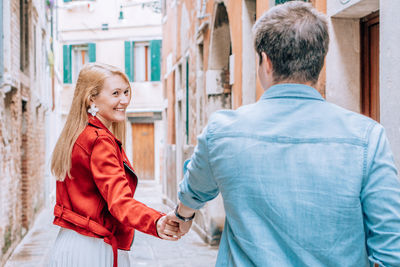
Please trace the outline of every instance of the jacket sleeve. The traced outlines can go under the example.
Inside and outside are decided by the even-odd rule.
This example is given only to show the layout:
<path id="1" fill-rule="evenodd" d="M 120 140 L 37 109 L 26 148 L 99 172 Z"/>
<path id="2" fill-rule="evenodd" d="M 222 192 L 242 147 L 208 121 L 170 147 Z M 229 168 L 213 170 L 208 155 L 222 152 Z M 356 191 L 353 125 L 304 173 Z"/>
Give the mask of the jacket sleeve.
<path id="1" fill-rule="evenodd" d="M 366 173 L 361 193 L 361 201 L 363 210 L 366 229 L 367 246 L 370 261 L 378 264 L 381 266 L 400 266 L 400 183 L 390 147 L 383 128 L 380 124 L 376 124 L 371 131 L 368 144 L 367 155 Z"/>
<path id="2" fill-rule="evenodd" d="M 133 198 L 133 193 L 128 183 L 123 166 L 120 165 L 120 161 L 118 157 L 116 145 L 109 136 L 99 136 L 94 143 L 90 161 L 90 166 L 94 181 L 103 197 L 107 203 L 110 213 L 120 222 L 125 225 L 130 226 L 142 232 L 158 237 L 156 227 L 156 222 L 163 214 L 147 206 Z"/>

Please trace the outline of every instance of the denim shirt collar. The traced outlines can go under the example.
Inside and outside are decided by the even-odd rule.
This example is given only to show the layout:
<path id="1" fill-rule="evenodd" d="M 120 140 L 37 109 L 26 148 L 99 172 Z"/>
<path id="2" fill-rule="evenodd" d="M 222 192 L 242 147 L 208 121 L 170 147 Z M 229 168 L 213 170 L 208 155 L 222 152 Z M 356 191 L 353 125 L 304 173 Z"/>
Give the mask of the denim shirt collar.
<path id="1" fill-rule="evenodd" d="M 317 90 L 312 87 L 302 84 L 298 84 L 287 83 L 283 84 L 279 84 L 272 86 L 265 91 L 260 100 L 278 98 L 297 98 L 312 99 L 316 100 L 325 101 L 325 100 Z"/>

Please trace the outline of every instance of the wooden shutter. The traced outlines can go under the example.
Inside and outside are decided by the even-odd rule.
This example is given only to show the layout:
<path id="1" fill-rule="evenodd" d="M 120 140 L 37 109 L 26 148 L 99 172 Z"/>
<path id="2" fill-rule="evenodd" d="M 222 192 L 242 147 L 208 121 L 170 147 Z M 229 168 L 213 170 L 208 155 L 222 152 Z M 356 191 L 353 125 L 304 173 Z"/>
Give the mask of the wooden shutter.
<path id="1" fill-rule="evenodd" d="M 96 62 L 96 44 L 94 43 L 88 43 L 88 48 L 89 58 L 89 62 Z"/>
<path id="2" fill-rule="evenodd" d="M 129 41 L 125 41 L 125 72 L 128 77 L 130 82 L 133 82 L 134 80 L 134 42 Z"/>
<path id="3" fill-rule="evenodd" d="M 161 40 L 154 40 L 150 41 L 151 64 L 151 81 L 160 81 L 161 71 L 161 57 L 160 59 L 161 53 Z"/>
<path id="4" fill-rule="evenodd" d="M 63 45 L 63 82 L 66 83 L 72 83 L 72 75 L 71 52 L 72 46 L 70 45 Z"/>

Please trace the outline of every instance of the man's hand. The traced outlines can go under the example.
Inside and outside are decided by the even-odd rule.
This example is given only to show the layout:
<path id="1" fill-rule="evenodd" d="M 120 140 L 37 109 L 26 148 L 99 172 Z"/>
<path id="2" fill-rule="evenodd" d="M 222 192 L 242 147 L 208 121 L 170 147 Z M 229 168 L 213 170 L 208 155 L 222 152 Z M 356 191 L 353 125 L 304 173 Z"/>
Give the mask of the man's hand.
<path id="1" fill-rule="evenodd" d="M 178 224 L 178 236 L 182 236 L 186 234 L 190 230 L 193 220 L 191 220 L 187 222 L 185 222 L 176 217 L 175 213 L 176 212 L 172 211 L 167 214 L 168 221 L 169 220 Z"/>
<path id="2" fill-rule="evenodd" d="M 190 229 L 192 224 L 193 220 L 185 221 L 178 217 L 191 218 L 193 218 L 196 210 L 186 206 L 181 203 L 179 203 L 176 211 L 180 216 L 177 217 L 176 213 L 175 215 L 175 211 L 172 211 L 166 215 L 169 221 L 175 222 L 179 224 L 179 228 L 178 235 L 181 236 L 185 235 Z"/>
<path id="3" fill-rule="evenodd" d="M 176 222 L 171 220 L 166 216 L 162 216 L 157 222 L 157 232 L 159 236 L 160 237 L 165 240 L 169 240 L 174 241 L 179 240 L 181 236 L 179 233 L 179 224 Z"/>

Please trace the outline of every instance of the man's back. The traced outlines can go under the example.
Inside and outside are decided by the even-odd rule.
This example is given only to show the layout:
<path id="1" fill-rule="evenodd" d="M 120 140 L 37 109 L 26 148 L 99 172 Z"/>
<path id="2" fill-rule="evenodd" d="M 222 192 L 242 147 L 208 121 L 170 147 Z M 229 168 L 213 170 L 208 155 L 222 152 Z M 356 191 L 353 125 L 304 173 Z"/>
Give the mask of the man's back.
<path id="1" fill-rule="evenodd" d="M 223 197 L 227 217 L 216 266 L 339 266 L 367 266 L 367 254 L 394 266 L 400 266 L 400 237 L 398 233 L 395 238 L 385 233 L 400 232 L 400 187 L 393 161 L 382 127 L 374 121 L 326 102 L 314 88 L 297 84 L 284 84 L 270 87 L 258 103 L 240 108 L 236 111 L 221 111 L 214 114 L 199 141 L 200 148 L 196 151 L 188 168 L 188 174 L 181 186 L 180 198 L 183 204 L 194 205 L 193 194 L 201 201 L 207 201 L 220 191 Z M 205 152 L 209 166 L 201 166 L 204 162 Z M 371 252 L 367 253 L 366 238 Z M 393 223 L 381 223 L 383 218 Z M 195 178 L 202 176 L 201 183 Z M 208 173 L 203 171 L 209 167 Z"/>

